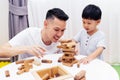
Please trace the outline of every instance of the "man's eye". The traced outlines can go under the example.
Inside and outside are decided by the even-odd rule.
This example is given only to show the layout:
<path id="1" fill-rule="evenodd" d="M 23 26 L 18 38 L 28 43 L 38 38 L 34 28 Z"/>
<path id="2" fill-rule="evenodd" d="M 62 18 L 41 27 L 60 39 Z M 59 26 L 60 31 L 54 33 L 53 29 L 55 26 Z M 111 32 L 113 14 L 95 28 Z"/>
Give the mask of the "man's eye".
<path id="1" fill-rule="evenodd" d="M 63 33 L 65 30 L 62 30 Z"/>
<path id="2" fill-rule="evenodd" d="M 54 29 L 55 31 L 59 31 L 59 29 Z"/>

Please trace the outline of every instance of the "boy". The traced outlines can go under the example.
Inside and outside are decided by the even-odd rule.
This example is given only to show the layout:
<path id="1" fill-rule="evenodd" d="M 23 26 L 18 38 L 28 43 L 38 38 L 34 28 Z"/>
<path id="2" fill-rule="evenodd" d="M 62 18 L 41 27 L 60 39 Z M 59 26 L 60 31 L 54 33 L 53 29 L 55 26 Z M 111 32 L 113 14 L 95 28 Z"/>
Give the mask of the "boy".
<path id="1" fill-rule="evenodd" d="M 84 29 L 79 32 L 73 39 L 77 42 L 80 43 L 80 54 L 82 55 L 86 55 L 87 57 L 81 59 L 80 62 L 84 64 L 86 64 L 90 62 L 92 60 L 96 58 L 102 59 L 102 53 L 105 48 L 106 48 L 105 41 L 105 37 L 104 33 L 99 30 L 98 30 L 97 26 L 100 22 L 101 21 L 101 17 L 102 13 L 99 7 L 95 5 L 89 4 L 91 5 L 86 6 L 83 11 L 82 16 L 82 20 Z"/>

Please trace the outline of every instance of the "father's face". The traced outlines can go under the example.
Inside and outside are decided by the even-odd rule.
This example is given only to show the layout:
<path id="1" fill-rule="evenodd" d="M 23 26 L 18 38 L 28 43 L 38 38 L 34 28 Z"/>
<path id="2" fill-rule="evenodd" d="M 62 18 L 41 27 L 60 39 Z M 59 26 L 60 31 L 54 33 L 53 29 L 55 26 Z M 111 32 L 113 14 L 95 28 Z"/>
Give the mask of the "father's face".
<path id="1" fill-rule="evenodd" d="M 48 37 L 51 42 L 57 42 L 61 37 L 63 35 L 66 28 L 66 21 L 60 20 L 56 18 L 52 19 L 47 20 L 47 27 L 46 25 L 47 35 Z"/>

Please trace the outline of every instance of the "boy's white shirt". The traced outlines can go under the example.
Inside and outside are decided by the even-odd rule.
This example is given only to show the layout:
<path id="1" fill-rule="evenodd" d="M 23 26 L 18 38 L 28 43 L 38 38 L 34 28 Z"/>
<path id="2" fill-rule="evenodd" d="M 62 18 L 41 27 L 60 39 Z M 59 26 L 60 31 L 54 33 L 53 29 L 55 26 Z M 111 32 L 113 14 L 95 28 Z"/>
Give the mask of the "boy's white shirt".
<path id="1" fill-rule="evenodd" d="M 26 46 L 39 45 L 47 50 L 46 54 L 50 54 L 57 53 L 59 49 L 56 47 L 58 44 L 58 42 L 54 43 L 50 44 L 52 45 L 47 46 L 44 44 L 41 38 L 41 28 L 33 27 L 29 27 L 31 28 L 28 28 L 19 33 L 9 41 L 9 42 L 12 47 L 19 46 Z M 32 55 L 25 53 L 27 54 L 20 54 L 19 57 L 21 59 L 26 58 L 32 56 Z"/>
<path id="2" fill-rule="evenodd" d="M 102 47 L 106 48 L 105 34 L 103 32 L 99 30 L 97 32 L 90 36 L 91 35 L 88 35 L 85 29 L 84 29 L 80 30 L 80 31 L 73 39 L 80 44 L 80 50 L 79 50 L 81 55 L 86 55 L 87 56 L 96 50 L 97 48 L 98 47 L 102 46 Z M 96 58 L 103 59 L 102 53 L 101 55 Z"/>

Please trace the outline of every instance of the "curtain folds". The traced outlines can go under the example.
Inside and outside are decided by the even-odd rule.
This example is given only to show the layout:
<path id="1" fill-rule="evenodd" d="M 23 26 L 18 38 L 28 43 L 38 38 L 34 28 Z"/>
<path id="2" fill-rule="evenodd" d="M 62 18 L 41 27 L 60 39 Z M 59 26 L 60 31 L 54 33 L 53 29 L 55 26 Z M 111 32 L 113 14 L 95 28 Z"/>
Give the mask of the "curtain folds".
<path id="1" fill-rule="evenodd" d="M 16 35 L 18 33 L 24 29 L 28 27 L 28 19 L 27 4 L 27 0 L 9 0 L 9 39 L 10 39 Z"/>
<path id="2" fill-rule="evenodd" d="M 29 26 L 28 21 L 28 15 L 27 4 L 27 0 L 9 0 L 9 39 L 10 39 L 16 35 L 18 33 Z M 12 61 L 14 61 L 18 58 L 16 57 L 14 57 L 13 56 Z"/>

